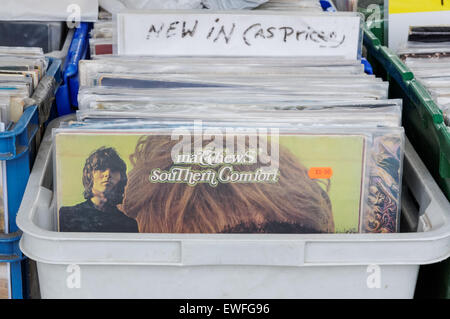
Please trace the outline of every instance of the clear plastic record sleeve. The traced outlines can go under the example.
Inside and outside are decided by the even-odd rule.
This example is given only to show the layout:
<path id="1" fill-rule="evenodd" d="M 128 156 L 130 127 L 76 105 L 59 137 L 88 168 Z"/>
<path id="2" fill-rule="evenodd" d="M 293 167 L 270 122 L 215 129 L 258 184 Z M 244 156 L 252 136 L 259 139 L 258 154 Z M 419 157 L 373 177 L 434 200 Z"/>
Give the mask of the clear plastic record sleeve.
<path id="1" fill-rule="evenodd" d="M 202 65 L 206 64 L 210 65 L 221 64 L 248 65 L 255 66 L 269 66 L 273 67 L 282 66 L 310 67 L 317 66 L 331 67 L 352 66 L 360 66 L 359 60 L 349 60 L 341 56 L 307 57 L 278 57 L 264 56 L 260 57 L 248 56 L 237 57 L 201 56 L 189 56 L 185 55 L 173 56 L 127 56 L 113 55 L 106 57 L 102 57 L 97 60 L 83 60 L 83 63 L 108 66 L 110 67 L 132 65 L 138 63 L 142 65 L 157 63 L 167 64 L 168 63 L 189 63 Z"/>
<path id="2" fill-rule="evenodd" d="M 7 263 L 0 263 L 0 299 L 9 299 L 11 298 L 11 294 L 10 271 L 9 264 Z"/>
<path id="3" fill-rule="evenodd" d="M 231 104 L 238 103 L 260 103 L 277 102 L 281 103 L 286 102 L 298 103 L 299 104 L 303 101 L 341 101 L 362 100 L 366 99 L 371 100 L 380 100 L 386 98 L 386 90 L 376 90 L 359 92 L 351 89 L 334 91 L 319 89 L 308 91 L 295 91 L 279 90 L 263 88 L 241 88 L 243 87 L 223 88 L 210 87 L 200 88 L 161 88 L 140 90 L 140 89 L 113 88 L 107 87 L 80 88 L 78 99 L 80 109 L 84 109 L 89 106 L 91 102 L 98 101 L 141 101 L 183 103 L 197 102 L 214 103 L 218 101 L 225 101 Z"/>
<path id="4" fill-rule="evenodd" d="M 20 75 L 1 75 L 0 73 L 0 87 L 5 88 L 9 88 L 21 86 L 25 86 L 29 93 L 28 95 L 30 96 L 33 94 L 34 90 L 32 80 L 30 77 L 28 77 Z"/>
<path id="5" fill-rule="evenodd" d="M 160 111 L 173 108 L 180 108 L 183 110 L 187 110 L 192 107 L 196 108 L 201 107 L 212 111 L 216 108 L 224 108 L 238 110 L 299 110 L 312 109 L 310 110 L 323 109 L 348 108 L 371 108 L 394 107 L 400 109 L 402 108 L 402 99 L 377 100 L 363 99 L 354 99 L 346 101 L 333 100 L 333 101 L 326 100 L 322 101 L 294 101 L 290 102 L 268 101 L 257 102 L 253 101 L 248 102 L 244 101 L 240 101 L 233 103 L 226 101 L 203 102 L 201 101 L 185 102 L 181 104 L 177 102 L 161 101 L 153 103 L 145 98 L 140 101 L 133 100 L 129 100 L 127 96 L 105 96 L 105 98 L 97 101 L 94 95 L 86 94 L 83 101 L 86 105 L 79 110 L 118 111 L 134 111 L 144 113 L 149 112 Z"/>
<path id="6" fill-rule="evenodd" d="M 38 70 L 40 79 L 45 73 L 47 64 L 45 58 L 40 58 L 9 56 L 0 56 L 0 70 L 12 70 L 25 71 Z"/>
<path id="7" fill-rule="evenodd" d="M 384 128 L 328 126 L 309 126 L 292 128 L 288 126 L 265 126 L 259 122 L 244 124 L 229 123 L 222 126 L 212 123 L 166 126 L 143 122 L 129 123 L 120 128 L 71 126 L 54 130 L 54 156 L 59 227 L 61 231 L 182 233 L 322 233 L 393 232 L 398 231 L 404 138 L 403 129 L 398 127 Z"/>
<path id="8" fill-rule="evenodd" d="M 428 88 L 432 89 L 433 88 L 446 88 L 450 86 L 450 77 L 442 77 L 438 78 L 427 78 L 419 79 L 420 82 Z"/>
<path id="9" fill-rule="evenodd" d="M 4 46 L 0 46 L 0 55 L 5 55 L 18 56 L 16 55 L 23 56 L 29 56 L 40 57 L 44 56 L 44 53 L 42 48 L 36 47 L 16 47 Z"/>
<path id="10" fill-rule="evenodd" d="M 225 122 L 246 122 L 250 120 L 262 123 L 290 123 L 294 125 L 308 124 L 313 125 L 355 125 L 360 127 L 362 123 L 367 126 L 401 126 L 401 116 L 402 110 L 401 101 L 393 100 L 391 101 L 379 101 L 385 103 L 347 104 L 340 104 L 328 105 L 324 103 L 299 106 L 263 105 L 219 105 L 199 104 L 195 105 L 163 104 L 148 105 L 144 108 L 131 110 L 125 108 L 121 109 L 102 105 L 102 109 L 91 109 L 77 112 L 77 119 L 82 122 L 98 120 L 99 124 L 116 119 L 125 119 L 139 121 L 145 119 L 155 121 L 168 118 L 181 121 L 186 120 L 203 120 Z"/>
<path id="11" fill-rule="evenodd" d="M 353 61 L 337 60 L 333 61 L 329 59 L 319 59 L 315 63 L 304 59 L 298 59 L 298 61 L 291 61 L 276 60 L 272 58 L 260 58 L 252 60 L 245 58 L 238 58 L 234 59 L 226 58 L 210 58 L 206 57 L 202 60 L 194 57 L 175 57 L 171 58 L 157 57 L 140 57 L 140 59 L 131 59 L 105 58 L 94 60 L 81 60 L 79 66 L 80 85 L 83 86 L 89 85 L 100 73 L 112 73 L 159 74 L 163 73 L 182 74 L 227 74 L 237 76 L 250 74 L 279 75 L 291 76 L 297 74 L 305 74 L 316 75 L 321 74 L 325 77 L 330 75 L 363 74 L 364 70 L 362 65 Z"/>
<path id="12" fill-rule="evenodd" d="M 288 79 L 284 76 L 253 77 L 247 76 L 238 77 L 234 76 L 221 76 L 216 74 L 215 76 L 195 75 L 159 74 L 150 75 L 128 74 L 127 73 L 119 74 L 100 73 L 91 84 L 99 86 L 104 86 L 130 88 L 144 88 L 203 87 L 219 86 L 248 87 L 260 87 L 272 89 L 313 92 L 319 89 L 322 93 L 326 87 L 329 91 L 338 90 L 346 90 L 353 89 L 361 92 L 376 91 L 384 92 L 387 99 L 389 83 L 376 78 L 359 76 L 349 77 L 345 77 L 325 78 L 317 76 L 304 76 L 292 77 Z"/>

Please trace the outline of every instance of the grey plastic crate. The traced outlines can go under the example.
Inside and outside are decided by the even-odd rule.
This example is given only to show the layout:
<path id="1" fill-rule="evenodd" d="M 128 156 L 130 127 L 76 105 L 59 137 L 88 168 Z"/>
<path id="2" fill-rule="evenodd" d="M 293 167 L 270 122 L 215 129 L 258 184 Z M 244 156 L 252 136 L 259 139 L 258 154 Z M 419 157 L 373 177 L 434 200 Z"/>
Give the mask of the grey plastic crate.
<path id="1" fill-rule="evenodd" d="M 23 233 L 20 246 L 24 254 L 37 262 L 40 290 L 42 298 L 409 298 L 413 297 L 419 266 L 440 261 L 450 256 L 450 205 L 409 143 L 407 141 L 404 169 L 404 188 L 403 205 L 404 233 L 390 234 L 311 234 L 286 235 L 270 234 L 166 234 L 68 233 L 56 232 L 56 215 L 52 167 L 51 136 L 49 128 L 39 151 L 17 219 L 18 224 Z M 50 127 L 56 127 L 67 118 L 52 122 Z"/>

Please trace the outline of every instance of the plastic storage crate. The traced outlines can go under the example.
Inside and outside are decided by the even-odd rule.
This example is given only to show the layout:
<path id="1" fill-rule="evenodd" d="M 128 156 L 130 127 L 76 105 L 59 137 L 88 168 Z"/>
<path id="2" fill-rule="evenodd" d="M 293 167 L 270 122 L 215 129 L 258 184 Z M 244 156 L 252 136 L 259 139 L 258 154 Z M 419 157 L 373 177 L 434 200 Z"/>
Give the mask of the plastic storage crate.
<path id="1" fill-rule="evenodd" d="M 56 95 L 57 105 L 57 109 L 59 116 L 69 114 L 74 112 L 73 107 L 78 107 L 78 101 L 77 99 L 79 87 L 78 76 L 78 64 L 81 59 L 86 59 L 89 53 L 89 31 L 91 27 L 91 23 L 86 23 L 82 22 L 75 30 L 71 44 L 65 61 L 62 68 L 63 77 L 63 81 Z"/>
<path id="2" fill-rule="evenodd" d="M 39 134 L 43 125 L 39 120 L 39 113 L 38 106 L 34 105 L 26 108 L 20 119 L 11 130 L 0 132 L 0 160 L 5 161 L 6 171 L 6 178 L 7 198 L 6 198 L 8 217 L 8 234 L 0 234 L 0 263 L 8 263 L 10 267 L 11 295 L 12 298 L 23 298 L 23 293 L 22 260 L 25 258 L 18 247 L 20 237 L 20 233 L 16 223 L 16 217 L 38 149 L 40 141 Z M 58 84 L 60 80 L 60 72 L 61 60 L 50 58 L 46 76 L 54 78 L 55 82 Z M 54 87 L 47 87 L 43 91 L 54 88 L 54 92 L 44 92 L 43 96 L 54 96 L 56 90 L 58 85 Z M 38 85 L 45 85 L 44 77 Z M 42 101 L 42 103 L 52 103 L 52 101 Z"/>
<path id="3" fill-rule="evenodd" d="M 409 69 L 399 58 L 386 47 L 382 46 L 373 33 L 366 31 L 364 38 L 364 44 L 367 49 L 369 58 L 372 64 L 379 74 L 389 78 L 390 82 L 390 98 L 404 98 L 403 123 L 407 134 L 410 140 L 441 187 L 445 195 L 450 199 L 450 130 L 444 123 L 442 112 L 432 99 L 426 88 L 415 79 L 413 73 Z"/>
<path id="4" fill-rule="evenodd" d="M 53 192 L 53 169 L 51 131 L 48 130 L 40 148 L 16 222 L 23 232 L 20 247 L 24 254 L 37 262 L 40 290 L 42 298 L 409 298 L 413 297 L 419 265 L 437 262 L 450 256 L 450 205 L 430 175 L 408 142 L 404 168 L 403 229 L 410 233 L 386 234 L 293 234 L 289 235 L 267 234 L 170 234 L 68 233 L 56 232 L 56 201 Z M 59 121 L 74 118 L 70 116 L 53 122 L 51 127 L 59 127 Z M 379 285 L 372 283 L 373 276 L 379 276 Z"/>
<path id="5" fill-rule="evenodd" d="M 382 46 L 379 39 L 368 29 L 365 33 L 364 43 L 367 49 L 370 60 L 378 75 L 382 75 L 390 80 L 390 98 L 403 98 L 403 120 L 406 133 L 426 165 L 446 196 L 450 201 L 450 128 L 443 123 L 442 112 L 432 99 L 426 88 L 414 79 L 414 75 L 402 61 L 386 47 Z M 450 258 L 444 262 L 434 265 L 422 267 L 419 279 L 418 292 L 418 297 L 435 297 L 450 298 Z"/>
<path id="6" fill-rule="evenodd" d="M 22 298 L 22 293 L 23 289 L 22 284 L 22 269 L 21 262 L 24 258 L 19 248 L 20 233 L 14 233 L 12 234 L 0 234 L 0 264 L 9 265 L 9 279 L 11 286 L 11 298 Z"/>

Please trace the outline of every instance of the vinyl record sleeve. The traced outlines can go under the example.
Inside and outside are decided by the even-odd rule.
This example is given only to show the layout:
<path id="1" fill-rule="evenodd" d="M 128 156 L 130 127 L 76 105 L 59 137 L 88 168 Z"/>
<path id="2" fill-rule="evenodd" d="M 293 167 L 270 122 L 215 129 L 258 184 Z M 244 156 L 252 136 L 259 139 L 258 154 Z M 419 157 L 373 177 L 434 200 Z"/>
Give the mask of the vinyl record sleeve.
<path id="1" fill-rule="evenodd" d="M 320 104 L 284 106 L 280 105 L 222 104 L 210 104 L 184 105 L 172 104 L 136 105 L 136 103 L 124 105 L 120 103 L 102 103 L 98 105 L 92 105 L 93 109 L 77 111 L 77 120 L 86 125 L 86 121 L 96 122 L 100 125 L 120 120 L 126 120 L 130 122 L 138 123 L 145 119 L 147 121 L 160 121 L 170 119 L 174 121 L 205 120 L 209 122 L 214 121 L 221 123 L 248 123 L 249 121 L 273 125 L 280 122 L 294 126 L 301 125 L 346 125 L 361 126 L 361 122 L 366 126 L 382 126 L 397 127 L 401 126 L 401 116 L 402 110 L 401 101 L 391 100 L 383 103 L 349 104 Z"/>
<path id="2" fill-rule="evenodd" d="M 408 42 L 436 43 L 450 42 L 450 27 L 448 26 L 409 26 Z"/>
<path id="3" fill-rule="evenodd" d="M 287 76 L 308 74 L 313 75 L 321 75 L 326 78 L 332 75 L 364 74 L 364 68 L 359 61 L 350 61 L 337 57 L 333 57 L 333 59 L 323 58 L 319 58 L 315 60 L 300 58 L 295 60 L 291 58 L 279 59 L 261 57 L 257 59 L 247 57 L 233 58 L 202 57 L 202 60 L 197 57 L 128 57 L 106 56 L 98 56 L 102 58 L 94 60 L 81 60 L 79 66 L 80 86 L 84 86 L 88 85 L 97 77 L 99 73 L 124 73 L 147 74 L 163 74 L 167 73 L 176 74 L 207 74 L 211 75 L 222 74 L 226 74 L 234 76 L 239 76 L 251 74 L 257 74 L 267 76 L 274 74 Z"/>
<path id="4" fill-rule="evenodd" d="M 403 138 L 401 129 L 388 130 L 380 135 L 365 128 L 354 134 L 350 130 L 317 128 L 313 131 L 272 133 L 276 130 L 260 135 L 238 132 L 232 139 L 240 142 L 242 149 L 233 148 L 222 139 L 205 139 L 204 133 L 190 135 L 183 129 L 171 133 L 154 130 L 81 130 L 76 127 L 72 129 L 59 129 L 54 131 L 55 148 L 54 157 L 59 231 L 182 233 L 329 233 L 394 232 L 398 230 L 398 222 Z"/>
<path id="5" fill-rule="evenodd" d="M 10 275 L 9 264 L 7 263 L 0 263 L 0 299 L 11 299 L 10 282 Z"/>
<path id="6" fill-rule="evenodd" d="M 377 89 L 359 92 L 350 88 L 338 90 L 325 90 L 319 88 L 308 90 L 283 90 L 254 87 L 194 87 L 139 89 L 134 89 L 114 87 L 84 87 L 79 90 L 78 101 L 80 110 L 85 109 L 89 106 L 91 102 L 100 101 L 140 101 L 177 103 L 181 104 L 186 103 L 215 103 L 219 102 L 233 104 L 262 104 L 272 102 L 284 103 L 289 102 L 301 104 L 304 101 L 346 101 L 370 99 L 371 100 L 381 100 L 386 99 L 387 90 L 383 89 Z"/>
<path id="7" fill-rule="evenodd" d="M 5 75 L 21 75 L 32 78 L 32 83 L 33 89 L 36 89 L 38 85 L 40 79 L 38 70 L 24 71 L 3 70 L 2 70 L 0 66 L 0 74 Z"/>
<path id="8" fill-rule="evenodd" d="M 306 91 L 310 93 L 318 90 L 323 93 L 324 89 L 331 92 L 336 91 L 342 92 L 351 89 L 362 92 L 375 91 L 381 92 L 387 99 L 389 83 L 373 77 L 352 77 L 320 78 L 311 76 L 300 77 L 288 79 L 284 76 L 256 77 L 244 76 L 240 77 L 230 76 L 221 76 L 217 74 L 213 76 L 200 75 L 153 74 L 155 75 L 130 74 L 126 73 L 116 74 L 101 73 L 97 77 L 94 83 L 98 86 L 105 86 L 131 88 L 155 88 L 194 87 L 215 87 L 219 86 L 242 87 L 253 87 L 292 91 Z"/>

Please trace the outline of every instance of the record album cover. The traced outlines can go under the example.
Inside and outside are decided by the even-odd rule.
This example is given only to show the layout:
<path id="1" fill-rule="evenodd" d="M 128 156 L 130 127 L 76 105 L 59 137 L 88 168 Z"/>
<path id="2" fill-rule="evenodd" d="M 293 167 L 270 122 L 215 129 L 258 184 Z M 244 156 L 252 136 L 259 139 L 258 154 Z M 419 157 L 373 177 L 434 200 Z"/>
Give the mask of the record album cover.
<path id="1" fill-rule="evenodd" d="M 392 194 L 396 179 L 385 172 L 377 172 L 380 168 L 374 160 L 395 168 L 395 145 L 380 145 L 391 150 L 380 159 L 381 151 L 377 149 L 377 158 L 373 159 L 365 134 L 327 134 L 281 133 L 271 129 L 263 134 L 247 134 L 237 133 L 233 135 L 196 134 L 185 130 L 175 133 L 107 131 L 103 130 L 81 131 L 55 131 L 55 170 L 59 231 L 70 231 L 168 233 L 345 233 L 395 231 L 398 197 Z M 381 223 L 387 216 L 393 219 L 390 225 Z"/>

